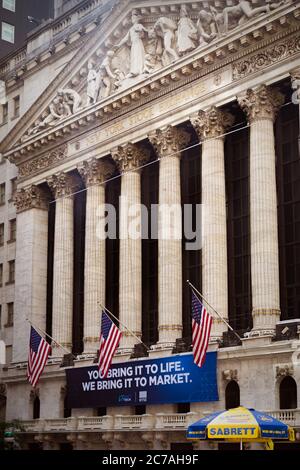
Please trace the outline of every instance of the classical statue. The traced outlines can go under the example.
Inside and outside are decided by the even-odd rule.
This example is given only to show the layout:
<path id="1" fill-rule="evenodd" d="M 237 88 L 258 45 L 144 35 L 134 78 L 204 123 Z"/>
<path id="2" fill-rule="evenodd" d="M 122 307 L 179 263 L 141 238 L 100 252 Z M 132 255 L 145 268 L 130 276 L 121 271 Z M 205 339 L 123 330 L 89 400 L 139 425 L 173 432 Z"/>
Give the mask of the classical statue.
<path id="1" fill-rule="evenodd" d="M 189 18 L 187 8 L 185 5 L 182 5 L 180 11 L 180 19 L 178 23 L 177 38 L 177 47 L 179 54 L 183 54 L 191 51 L 196 48 L 197 34 L 197 29 L 194 24 L 192 20 Z"/>
<path id="2" fill-rule="evenodd" d="M 162 57 L 162 61 L 164 66 L 165 66 L 179 59 L 179 57 L 176 51 L 173 46 L 175 39 L 175 31 L 177 30 L 177 26 L 174 21 L 166 17 L 160 17 L 156 22 L 154 26 L 154 30 L 155 30 L 157 34 L 163 38 L 163 43 L 164 49 Z"/>
<path id="3" fill-rule="evenodd" d="M 106 56 L 102 62 L 100 66 L 96 84 L 96 98 L 106 98 L 111 94 L 114 82 L 117 78 L 116 74 L 112 70 L 112 60 L 114 56 L 114 52 L 112 50 L 108 50 Z"/>
<path id="4" fill-rule="evenodd" d="M 88 106 L 95 103 L 97 99 L 97 73 L 95 69 L 95 65 L 93 61 L 89 61 L 88 66 L 87 87 L 87 106 Z"/>
<path id="5" fill-rule="evenodd" d="M 66 88 L 64 89 L 59 89 L 57 93 L 58 96 L 62 98 L 62 104 L 64 107 L 66 116 L 68 116 L 76 113 L 81 109 L 82 101 L 81 96 L 74 90 L 70 88 Z"/>
<path id="6" fill-rule="evenodd" d="M 33 135 L 46 128 L 49 126 L 55 126 L 58 121 L 68 116 L 68 114 L 63 102 L 63 98 L 61 96 L 57 95 L 50 104 L 48 110 L 43 113 L 40 120 L 35 121 L 34 125 L 28 132 L 28 136 Z"/>
<path id="7" fill-rule="evenodd" d="M 162 39 L 156 33 L 153 27 L 148 29 L 148 41 L 145 47 L 146 54 L 145 57 L 145 70 L 148 74 L 152 72 L 161 65 L 161 58 L 163 51 L 162 43 Z"/>
<path id="8" fill-rule="evenodd" d="M 217 11 L 211 10 L 210 12 L 202 9 L 199 13 L 199 18 L 197 22 L 197 26 L 199 37 L 199 47 L 207 44 L 215 38 L 218 34 L 219 30 L 216 20 Z"/>
<path id="9" fill-rule="evenodd" d="M 238 25 L 242 24 L 256 16 L 262 13 L 267 13 L 271 11 L 271 5 L 266 5 L 254 8 L 252 5 L 252 1 L 248 0 L 239 0 L 238 5 L 233 6 L 225 7 L 223 11 L 224 23 L 224 33 L 226 34 L 229 29 L 229 18 L 232 17 L 238 21 Z"/>
<path id="10" fill-rule="evenodd" d="M 120 43 L 114 46 L 114 49 L 119 49 L 122 45 L 127 44 L 130 48 L 130 71 L 127 78 L 139 76 L 145 72 L 145 51 L 143 41 L 144 36 L 148 31 L 141 23 L 141 17 L 133 10 L 131 19 L 132 21 L 132 26 L 124 38 L 120 42 Z"/>

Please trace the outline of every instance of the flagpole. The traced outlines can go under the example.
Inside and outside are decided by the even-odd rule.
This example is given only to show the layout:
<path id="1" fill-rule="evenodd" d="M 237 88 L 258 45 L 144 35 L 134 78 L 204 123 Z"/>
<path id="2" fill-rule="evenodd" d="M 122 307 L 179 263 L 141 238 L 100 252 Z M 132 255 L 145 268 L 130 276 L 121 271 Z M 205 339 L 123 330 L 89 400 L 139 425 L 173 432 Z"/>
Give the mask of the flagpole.
<path id="1" fill-rule="evenodd" d="M 191 289 L 197 293 L 207 305 L 227 326 L 235 335 L 241 342 L 242 340 L 242 339 L 235 331 L 227 321 L 212 307 L 204 297 L 195 287 L 188 279 L 187 281 L 188 285 L 192 288 Z"/>
<path id="2" fill-rule="evenodd" d="M 32 326 L 36 329 L 38 330 L 47 337 L 54 343 L 62 349 L 68 354 L 70 354 L 70 351 L 69 351 L 65 348 L 53 338 L 48 334 L 40 328 L 37 326 L 27 318 L 26 317 L 26 321 Z"/>
<path id="3" fill-rule="evenodd" d="M 124 327 L 133 337 L 137 339 L 139 343 L 143 345 L 147 350 L 148 351 L 149 351 L 148 347 L 142 342 L 140 338 L 139 338 L 124 324 L 109 310 L 104 306 L 100 303 L 98 301 L 98 303 L 102 309 L 103 309 L 117 321 L 118 321 L 120 325 Z"/>

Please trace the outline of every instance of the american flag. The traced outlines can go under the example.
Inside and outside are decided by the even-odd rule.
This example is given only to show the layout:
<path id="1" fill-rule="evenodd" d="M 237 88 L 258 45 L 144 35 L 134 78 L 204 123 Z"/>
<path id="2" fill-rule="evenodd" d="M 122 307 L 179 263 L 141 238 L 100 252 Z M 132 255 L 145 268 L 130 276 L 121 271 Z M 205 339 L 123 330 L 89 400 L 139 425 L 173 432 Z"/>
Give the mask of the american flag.
<path id="1" fill-rule="evenodd" d="M 27 373 L 28 379 L 32 386 L 35 387 L 42 373 L 47 362 L 48 357 L 51 351 L 51 348 L 44 338 L 40 336 L 38 332 L 31 326 L 30 338 L 29 357 L 28 355 Z"/>
<path id="2" fill-rule="evenodd" d="M 115 352 L 119 345 L 122 334 L 121 332 L 111 320 L 105 312 L 102 312 L 101 330 L 100 341 L 99 361 L 98 366 L 103 378 L 105 378 L 111 365 L 112 359 Z"/>
<path id="3" fill-rule="evenodd" d="M 201 368 L 205 361 L 206 353 L 208 346 L 209 340 L 212 324 L 212 317 L 207 311 L 201 302 L 196 295 L 192 291 L 192 341 L 193 347 L 194 363 Z"/>

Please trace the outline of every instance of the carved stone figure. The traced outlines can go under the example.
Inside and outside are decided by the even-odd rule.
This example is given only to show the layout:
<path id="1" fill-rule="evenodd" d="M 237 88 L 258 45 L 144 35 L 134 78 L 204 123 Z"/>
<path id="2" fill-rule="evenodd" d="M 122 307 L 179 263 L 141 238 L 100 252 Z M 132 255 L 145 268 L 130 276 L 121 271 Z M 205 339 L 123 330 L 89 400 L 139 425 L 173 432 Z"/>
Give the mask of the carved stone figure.
<path id="1" fill-rule="evenodd" d="M 191 51 L 196 48 L 197 34 L 197 29 L 194 24 L 192 20 L 189 18 L 187 8 L 185 5 L 182 5 L 180 11 L 180 19 L 178 23 L 177 38 L 177 47 L 180 55 Z"/>
<path id="2" fill-rule="evenodd" d="M 97 72 L 96 72 L 94 63 L 91 61 L 89 61 L 88 66 L 87 87 L 87 106 L 88 106 L 95 103 L 97 98 Z"/>
<path id="3" fill-rule="evenodd" d="M 161 62 L 162 58 L 161 57 L 163 52 L 162 41 L 161 37 L 158 36 L 153 28 L 149 28 L 148 33 L 148 41 L 145 47 L 146 54 L 145 59 L 145 72 L 150 73 L 152 72 L 161 66 Z"/>
<path id="4" fill-rule="evenodd" d="M 223 11 L 224 23 L 224 33 L 227 33 L 229 28 L 229 21 L 232 17 L 238 21 L 238 25 L 242 24 L 256 16 L 262 13 L 268 13 L 271 9 L 271 5 L 266 5 L 254 8 L 251 1 L 247 0 L 239 0 L 239 4 L 234 6 L 225 7 Z"/>
<path id="5" fill-rule="evenodd" d="M 217 36 L 218 32 L 218 25 L 215 18 L 216 18 L 217 12 L 213 10 L 209 12 L 205 10 L 201 10 L 199 13 L 199 18 L 197 23 L 197 27 L 199 36 L 199 47 L 207 44 Z"/>
<path id="6" fill-rule="evenodd" d="M 114 52 L 110 49 L 100 66 L 99 71 L 97 78 L 96 85 L 96 100 L 108 97 L 111 94 L 114 82 L 117 78 L 116 74 L 112 70 L 112 60 L 114 56 Z"/>
<path id="7" fill-rule="evenodd" d="M 179 57 L 173 45 L 175 40 L 175 32 L 177 29 L 177 27 L 173 20 L 166 17 L 160 17 L 156 22 L 154 26 L 154 30 L 155 30 L 157 34 L 163 38 L 164 52 L 163 50 L 162 61 L 164 66 L 168 65 L 173 62 L 179 59 Z"/>
<path id="8" fill-rule="evenodd" d="M 145 69 L 145 51 L 144 47 L 143 40 L 145 33 L 148 33 L 147 29 L 141 24 L 141 18 L 134 10 L 132 13 L 132 26 L 126 35 L 114 49 L 119 49 L 122 45 L 127 44 L 130 48 L 130 71 L 127 77 L 135 77 L 140 75 L 144 73 Z"/>
<path id="9" fill-rule="evenodd" d="M 74 90 L 70 88 L 66 88 L 64 89 L 59 89 L 57 93 L 58 96 L 62 98 L 62 103 L 65 109 L 65 113 L 67 117 L 68 116 L 74 114 L 80 110 L 82 104 L 82 100 L 79 94 Z"/>
<path id="10" fill-rule="evenodd" d="M 48 110 L 43 113 L 40 120 L 35 121 L 35 125 L 28 131 L 28 136 L 33 135 L 45 128 L 49 126 L 53 126 L 56 125 L 57 121 L 67 116 L 66 109 L 63 102 L 63 98 L 57 95 L 53 100 L 49 106 Z"/>

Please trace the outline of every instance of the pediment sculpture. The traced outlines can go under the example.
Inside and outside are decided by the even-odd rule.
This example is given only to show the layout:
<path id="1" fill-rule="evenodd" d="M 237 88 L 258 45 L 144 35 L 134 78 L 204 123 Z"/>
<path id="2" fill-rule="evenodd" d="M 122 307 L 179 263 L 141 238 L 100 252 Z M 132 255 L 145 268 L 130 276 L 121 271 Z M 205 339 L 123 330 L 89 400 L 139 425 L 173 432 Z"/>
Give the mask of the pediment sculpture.
<path id="1" fill-rule="evenodd" d="M 72 80 L 63 88 L 59 90 L 48 107 L 40 117 L 31 127 L 23 140 L 52 126 L 82 109 L 93 105 L 107 98 L 116 92 L 130 87 L 157 71 L 175 62 L 179 59 L 221 38 L 247 22 L 262 15 L 268 14 L 281 6 L 293 3 L 294 0 L 261 0 L 254 3 L 249 0 L 239 0 L 229 7 L 225 2 L 223 7 L 208 6 L 204 8 L 200 2 L 197 10 L 191 8 L 186 4 L 172 10 L 164 16 L 141 14 L 145 9 L 132 9 L 130 22 L 120 39 L 113 44 L 103 47 L 100 54 L 95 51 L 86 61 L 80 72 L 80 79 Z"/>

